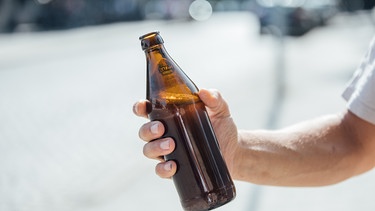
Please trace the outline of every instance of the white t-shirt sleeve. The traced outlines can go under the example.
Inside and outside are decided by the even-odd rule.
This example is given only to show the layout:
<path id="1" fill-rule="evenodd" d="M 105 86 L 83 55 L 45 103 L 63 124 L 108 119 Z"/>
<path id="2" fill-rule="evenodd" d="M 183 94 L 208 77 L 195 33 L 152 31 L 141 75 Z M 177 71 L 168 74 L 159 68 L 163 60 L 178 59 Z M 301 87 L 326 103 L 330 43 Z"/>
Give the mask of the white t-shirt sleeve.
<path id="1" fill-rule="evenodd" d="M 343 93 L 343 98 L 347 101 L 347 105 L 348 109 L 356 115 L 364 120 L 369 122 L 375 125 L 375 38 L 371 43 L 370 48 L 354 75 L 347 87 Z"/>

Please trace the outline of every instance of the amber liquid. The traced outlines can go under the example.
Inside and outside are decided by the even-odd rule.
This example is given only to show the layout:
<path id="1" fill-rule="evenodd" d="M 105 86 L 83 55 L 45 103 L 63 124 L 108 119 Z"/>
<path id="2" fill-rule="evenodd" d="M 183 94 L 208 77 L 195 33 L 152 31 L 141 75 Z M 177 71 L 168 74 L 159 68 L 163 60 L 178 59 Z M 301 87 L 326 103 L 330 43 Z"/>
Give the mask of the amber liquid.
<path id="1" fill-rule="evenodd" d="M 207 210 L 213 209 L 222 205 L 232 200 L 235 196 L 235 188 L 228 172 L 228 170 L 222 156 L 208 116 L 203 103 L 200 101 L 187 104 L 167 104 L 166 106 L 149 108 L 149 116 L 151 120 L 158 120 L 162 122 L 167 129 L 163 137 L 172 137 L 176 143 L 175 151 L 165 157 L 166 160 L 174 160 L 177 164 L 177 171 L 173 178 L 174 183 L 179 195 L 183 208 L 190 211 Z"/>

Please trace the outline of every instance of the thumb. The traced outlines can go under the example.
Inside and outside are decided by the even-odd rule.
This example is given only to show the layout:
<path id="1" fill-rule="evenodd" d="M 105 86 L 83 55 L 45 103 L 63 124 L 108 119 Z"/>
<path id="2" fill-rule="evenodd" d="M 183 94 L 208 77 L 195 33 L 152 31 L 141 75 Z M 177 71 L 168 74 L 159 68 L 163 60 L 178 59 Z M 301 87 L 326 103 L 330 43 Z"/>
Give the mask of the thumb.
<path id="1" fill-rule="evenodd" d="M 200 89 L 199 93 L 198 94 L 200 98 L 206 106 L 207 112 L 208 112 L 210 117 L 213 118 L 223 118 L 228 117 L 230 116 L 230 112 L 228 106 L 226 102 L 223 98 L 218 90 L 212 89 Z"/>

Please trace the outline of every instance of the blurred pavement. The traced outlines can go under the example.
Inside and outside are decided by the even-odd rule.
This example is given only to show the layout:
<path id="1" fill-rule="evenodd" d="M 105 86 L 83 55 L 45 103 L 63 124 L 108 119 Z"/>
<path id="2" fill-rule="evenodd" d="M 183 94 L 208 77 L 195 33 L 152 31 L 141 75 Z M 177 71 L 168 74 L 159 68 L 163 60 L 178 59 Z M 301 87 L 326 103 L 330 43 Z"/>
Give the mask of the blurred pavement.
<path id="1" fill-rule="evenodd" d="M 344 109 L 345 104 L 340 95 L 366 50 L 375 29 L 367 15 L 338 15 L 327 27 L 315 29 L 302 38 L 285 38 L 282 47 L 277 40 L 269 36 L 259 36 L 255 18 L 245 12 L 216 14 L 206 22 L 153 21 L 124 23 L 62 31 L 10 34 L 0 34 L 0 211 L 117 211 L 182 210 L 172 182 L 158 178 L 154 172 L 155 161 L 144 158 L 142 154 L 143 143 L 138 139 L 138 127 L 148 120 L 135 117 L 132 113 L 132 106 L 134 102 L 145 97 L 145 59 L 137 37 L 151 31 L 159 30 L 165 41 L 167 50 L 199 87 L 219 89 L 228 102 L 239 128 L 250 129 L 285 126 L 300 121 Z M 333 186 L 317 188 L 285 188 L 258 186 L 236 181 L 237 197 L 233 202 L 216 210 L 241 211 L 290 211 L 375 210 L 375 172 L 370 172 L 361 176 Z M 285 101 L 275 102 L 275 82 L 280 63 L 280 58 L 284 58 L 286 87 Z M 277 53 L 284 52 L 282 57 Z"/>

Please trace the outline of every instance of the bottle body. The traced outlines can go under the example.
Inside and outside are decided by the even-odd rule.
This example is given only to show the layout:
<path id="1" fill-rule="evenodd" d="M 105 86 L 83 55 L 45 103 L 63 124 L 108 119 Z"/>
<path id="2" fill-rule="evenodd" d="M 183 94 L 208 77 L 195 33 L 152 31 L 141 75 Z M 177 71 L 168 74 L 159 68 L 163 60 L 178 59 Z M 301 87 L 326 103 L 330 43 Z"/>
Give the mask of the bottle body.
<path id="1" fill-rule="evenodd" d="M 195 85 L 185 74 L 170 57 L 163 47 L 160 45 L 153 49 L 145 50 L 146 54 L 148 67 L 147 82 L 147 98 L 150 102 L 147 106 L 147 110 L 150 120 L 157 120 L 162 122 L 166 129 L 163 137 L 171 137 L 175 140 L 176 146 L 175 150 L 164 158 L 167 160 L 174 160 L 177 164 L 177 172 L 172 178 L 180 198 L 181 204 L 185 210 L 207 210 L 215 208 L 224 204 L 232 200 L 235 196 L 235 188 L 223 158 L 215 135 L 204 104 L 197 95 L 198 89 Z"/>
<path id="2" fill-rule="evenodd" d="M 153 108 L 149 115 L 152 120 L 157 120 L 162 121 L 166 129 L 164 137 L 172 137 L 176 143 L 176 147 L 174 151 L 165 157 L 166 160 L 174 160 L 177 164 L 177 172 L 172 178 L 180 197 L 181 203 L 185 210 L 208 210 L 222 205 L 232 200 L 235 197 L 234 186 L 222 157 L 206 111 L 203 103 L 201 101 L 187 104 L 175 104 L 167 105 L 167 108 Z"/>

